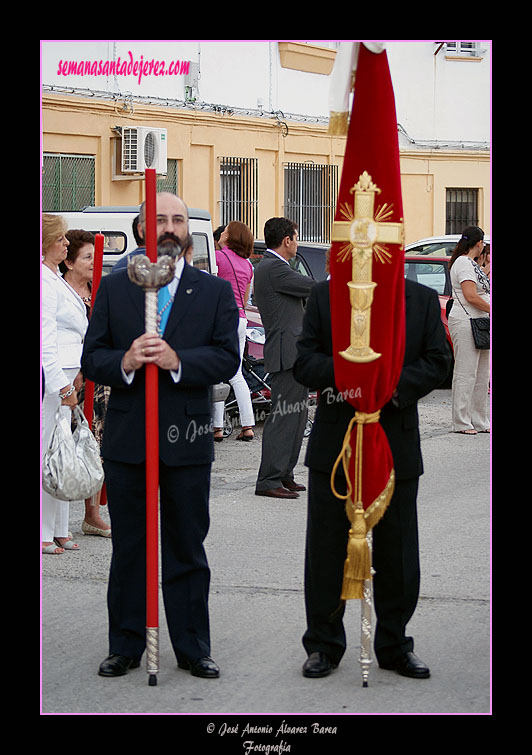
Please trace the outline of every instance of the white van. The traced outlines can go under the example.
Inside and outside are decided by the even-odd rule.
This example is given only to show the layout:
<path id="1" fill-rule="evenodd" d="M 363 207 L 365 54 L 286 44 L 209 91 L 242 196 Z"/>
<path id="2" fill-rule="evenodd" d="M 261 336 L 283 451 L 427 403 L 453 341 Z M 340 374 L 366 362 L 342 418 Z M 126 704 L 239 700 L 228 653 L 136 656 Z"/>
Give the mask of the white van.
<path id="1" fill-rule="evenodd" d="M 133 251 L 139 246 L 133 232 L 133 222 L 137 217 L 141 206 L 89 206 L 78 212 L 58 212 L 52 213 L 63 216 L 68 225 L 69 230 L 78 229 L 104 234 L 103 274 L 108 273 L 119 259 Z M 193 266 L 217 275 L 217 271 L 212 226 L 210 213 L 204 210 L 189 208 L 189 228 L 193 238 Z"/>

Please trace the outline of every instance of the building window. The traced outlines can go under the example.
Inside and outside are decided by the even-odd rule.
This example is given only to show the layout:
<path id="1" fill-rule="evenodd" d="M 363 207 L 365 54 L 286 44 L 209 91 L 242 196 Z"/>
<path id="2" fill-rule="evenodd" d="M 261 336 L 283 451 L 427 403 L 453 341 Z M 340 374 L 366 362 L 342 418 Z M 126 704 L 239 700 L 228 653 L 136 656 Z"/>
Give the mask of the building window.
<path id="1" fill-rule="evenodd" d="M 338 165 L 323 165 L 307 163 L 287 163 L 284 169 L 284 215 L 298 224 L 299 232 L 299 240 L 304 241 L 326 243 L 330 241 L 332 224 L 334 219 L 336 200 L 338 189 Z"/>
<path id="2" fill-rule="evenodd" d="M 457 56 L 467 58 L 476 58 L 480 57 L 479 44 L 476 42 L 452 41 L 446 43 L 446 55 L 451 56 Z"/>
<path id="3" fill-rule="evenodd" d="M 95 157 L 84 155 L 60 154 L 43 154 L 42 190 L 42 207 L 44 212 L 65 211 L 76 211 L 81 210 L 86 206 L 93 206 L 95 202 Z"/>
<path id="4" fill-rule="evenodd" d="M 258 221 L 258 159 L 252 158 L 221 157 L 220 162 L 220 224 L 225 225 L 234 220 L 244 223 L 249 227 L 255 238 L 257 237 Z"/>
<path id="5" fill-rule="evenodd" d="M 168 192 L 177 195 L 179 194 L 178 189 L 178 160 L 174 159 L 167 159 L 167 176 L 157 177 L 157 192 Z"/>
<path id="6" fill-rule="evenodd" d="M 446 234 L 454 234 L 461 233 L 466 226 L 473 225 L 478 225 L 478 189 L 472 189 L 448 188 L 446 192 Z"/>

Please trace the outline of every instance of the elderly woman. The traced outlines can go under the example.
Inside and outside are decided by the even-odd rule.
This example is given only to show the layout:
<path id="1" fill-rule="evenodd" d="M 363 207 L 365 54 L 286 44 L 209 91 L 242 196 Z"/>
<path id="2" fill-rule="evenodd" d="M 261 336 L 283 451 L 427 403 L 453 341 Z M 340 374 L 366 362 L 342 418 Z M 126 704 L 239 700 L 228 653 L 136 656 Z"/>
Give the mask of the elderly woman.
<path id="1" fill-rule="evenodd" d="M 64 280 L 59 272 L 59 265 L 66 257 L 69 244 L 66 234 L 67 229 L 65 221 L 59 216 L 43 214 L 42 219 L 42 361 L 45 390 L 42 406 L 42 437 L 43 451 L 47 446 L 54 426 L 57 409 L 70 418 L 71 411 L 77 404 L 77 392 L 81 386 L 80 361 L 84 336 L 88 323 L 85 305 L 82 300 Z M 69 503 L 55 498 L 42 490 L 42 552 L 48 554 L 62 554 L 65 550 L 72 551 L 79 549 L 78 544 L 73 542 L 68 530 Z"/>
<path id="2" fill-rule="evenodd" d="M 452 339 L 455 359 L 452 387 L 452 419 L 453 431 L 468 435 L 475 435 L 479 432 L 489 432 L 488 399 L 490 349 L 477 349 L 474 342 L 469 318 L 490 317 L 490 280 L 480 266 L 484 257 L 484 233 L 478 226 L 470 226 L 465 228 L 459 241 L 450 258 L 449 265 L 453 298 L 454 302 L 448 318 L 449 331 Z"/>
<path id="3" fill-rule="evenodd" d="M 67 231 L 66 235 L 69 244 L 66 258 L 58 267 L 63 274 L 63 278 L 82 300 L 86 307 L 87 315 L 90 319 L 92 303 L 92 292 L 91 288 L 94 266 L 94 245 L 95 239 L 92 233 L 84 230 L 75 229 Z M 100 505 L 101 490 L 85 502 L 85 516 L 81 526 L 83 534 L 107 537 L 111 537 L 111 529 L 101 516 Z M 97 440 L 101 444 L 105 416 L 110 390 L 107 386 L 95 385 L 94 390 L 94 403 L 92 423 L 92 430 Z M 84 385 L 78 397 L 80 404 L 84 401 Z"/>

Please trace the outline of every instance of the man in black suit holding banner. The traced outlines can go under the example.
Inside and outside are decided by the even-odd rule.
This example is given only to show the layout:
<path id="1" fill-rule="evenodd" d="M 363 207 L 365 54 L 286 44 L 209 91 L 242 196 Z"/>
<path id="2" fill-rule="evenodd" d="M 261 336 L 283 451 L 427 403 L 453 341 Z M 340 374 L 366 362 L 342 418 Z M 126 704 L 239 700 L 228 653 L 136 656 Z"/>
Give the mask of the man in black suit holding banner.
<path id="1" fill-rule="evenodd" d="M 405 280 L 406 322 L 406 347 L 402 372 L 394 397 L 381 411 L 380 421 L 389 441 L 395 468 L 395 491 L 388 508 L 373 530 L 374 601 L 377 620 L 374 643 L 376 656 L 380 666 L 414 678 L 427 678 L 430 670 L 413 652 L 414 640 L 406 635 L 406 626 L 414 612 L 418 598 L 420 577 L 416 502 L 419 476 L 423 473 L 418 422 L 417 401 L 443 382 L 449 369 L 450 353 L 441 319 L 438 297 L 430 288 Z M 356 409 L 339 394 L 335 384 L 329 291 L 329 281 L 317 283 L 308 300 L 293 376 L 304 385 L 321 392 L 304 463 L 309 467 L 308 511 L 305 568 L 305 592 L 307 628 L 302 641 L 309 657 L 303 667 L 303 675 L 311 678 L 327 676 L 338 665 L 347 647 L 343 622 L 345 601 L 340 600 L 349 524 L 343 501 L 334 496 L 331 490 L 331 472 L 341 449 L 346 429 Z M 335 481 L 337 489 L 346 490 L 345 476 L 340 468 Z"/>

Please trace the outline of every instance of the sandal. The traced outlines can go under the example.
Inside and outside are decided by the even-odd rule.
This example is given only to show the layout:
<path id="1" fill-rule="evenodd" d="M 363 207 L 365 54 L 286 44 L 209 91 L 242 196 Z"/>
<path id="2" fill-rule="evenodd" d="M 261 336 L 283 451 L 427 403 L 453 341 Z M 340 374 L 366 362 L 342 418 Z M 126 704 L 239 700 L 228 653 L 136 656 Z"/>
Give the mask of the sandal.
<path id="1" fill-rule="evenodd" d="M 42 546 L 42 554 L 62 555 L 64 552 L 63 546 L 57 546 L 55 542 L 46 546 Z"/>
<path id="2" fill-rule="evenodd" d="M 77 551 L 80 549 L 78 544 L 73 542 L 71 538 L 67 539 L 65 543 L 61 544 L 58 538 L 54 538 L 54 542 L 55 542 L 57 547 L 62 548 L 65 550 Z"/>
<path id="3" fill-rule="evenodd" d="M 223 428 L 213 428 L 214 432 L 214 441 L 219 442 L 223 441 Z"/>
<path id="4" fill-rule="evenodd" d="M 254 433 L 252 427 L 243 427 L 241 433 L 237 436 L 236 440 L 240 440 L 249 442 L 249 441 L 253 440 L 254 436 Z M 250 434 L 247 433 L 252 433 Z"/>

